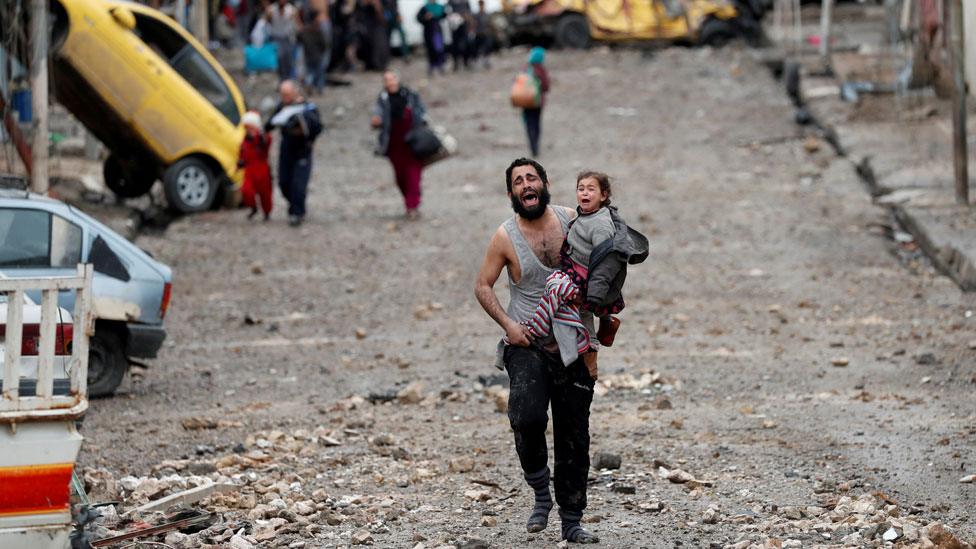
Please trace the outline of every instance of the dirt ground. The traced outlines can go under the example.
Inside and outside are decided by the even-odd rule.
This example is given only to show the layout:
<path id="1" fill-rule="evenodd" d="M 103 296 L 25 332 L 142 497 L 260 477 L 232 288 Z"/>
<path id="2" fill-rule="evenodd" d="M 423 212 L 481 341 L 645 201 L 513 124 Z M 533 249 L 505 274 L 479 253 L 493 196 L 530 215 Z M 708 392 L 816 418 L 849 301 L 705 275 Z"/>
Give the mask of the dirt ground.
<path id="1" fill-rule="evenodd" d="M 866 195 L 848 164 L 837 160 L 826 143 L 803 136 L 780 84 L 745 49 L 551 52 L 547 60 L 554 83 L 544 117 L 541 161 L 549 172 L 554 203 L 574 206 L 574 173 L 589 167 L 615 176 L 614 199 L 624 217 L 652 239 L 650 260 L 630 271 L 617 345 L 600 353 L 601 380 L 591 411 L 592 452 L 621 455 L 621 468 L 591 472 L 588 524 L 606 547 L 718 547 L 744 540 L 794 540 L 783 547 L 842 543 L 813 528 L 763 535 L 754 525 L 782 516 L 784 509 L 835 505 L 842 495 L 881 494 L 924 523 L 939 519 L 964 539 L 976 539 L 972 510 L 976 486 L 958 481 L 974 471 L 976 355 L 975 300 L 916 259 L 906 261 L 873 227 L 890 223 Z M 506 415 L 497 411 L 493 349 L 501 333 L 473 298 L 473 281 L 490 234 L 512 213 L 504 188 L 504 168 L 527 150 L 519 115 L 507 104 L 508 87 L 525 54 L 520 50 L 499 55 L 490 68 L 426 80 L 421 62 L 401 66 L 404 84 L 420 90 L 434 122 L 447 126 L 460 143 L 460 154 L 424 172 L 422 220 L 406 223 L 388 162 L 373 156 L 368 114 L 381 82 L 376 74 L 355 74 L 352 87 L 335 87 L 319 100 L 329 128 L 317 144 L 307 224 L 289 229 L 280 195 L 271 223 L 248 222 L 243 211 L 220 211 L 185 218 L 137 242 L 174 269 L 173 303 L 167 322 L 169 337 L 159 358 L 113 398 L 95 401 L 85 421 L 81 467 L 138 477 L 167 471 L 168 463 L 214 463 L 222 472 L 236 452 L 253 458 L 249 471 L 326 498 L 340 511 L 336 520 L 289 534 L 285 547 L 348 546 L 364 528 L 378 547 L 458 545 L 468 535 L 495 547 L 553 547 L 559 540 L 557 519 L 541 535 L 524 533 L 530 494 L 522 482 Z M 683 469 L 705 483 L 674 484 L 659 467 Z M 184 420 L 208 419 L 203 430 Z M 504 275 L 497 288 L 506 304 Z"/>

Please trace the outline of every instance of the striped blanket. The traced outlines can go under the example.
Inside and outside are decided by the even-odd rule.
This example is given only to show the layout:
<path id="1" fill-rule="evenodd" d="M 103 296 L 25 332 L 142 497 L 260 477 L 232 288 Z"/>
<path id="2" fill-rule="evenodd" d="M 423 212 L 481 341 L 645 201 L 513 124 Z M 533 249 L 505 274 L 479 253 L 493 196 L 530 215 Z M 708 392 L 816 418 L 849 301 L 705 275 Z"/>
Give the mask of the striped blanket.
<path id="1" fill-rule="evenodd" d="M 589 349 L 589 334 L 582 322 L 579 306 L 574 303 L 579 293 L 579 289 L 565 272 L 557 270 L 547 278 L 545 291 L 533 316 L 525 324 L 532 335 L 537 338 L 547 337 L 551 331 L 559 347 L 562 362 L 567 366 L 576 360 L 578 356 Z"/>

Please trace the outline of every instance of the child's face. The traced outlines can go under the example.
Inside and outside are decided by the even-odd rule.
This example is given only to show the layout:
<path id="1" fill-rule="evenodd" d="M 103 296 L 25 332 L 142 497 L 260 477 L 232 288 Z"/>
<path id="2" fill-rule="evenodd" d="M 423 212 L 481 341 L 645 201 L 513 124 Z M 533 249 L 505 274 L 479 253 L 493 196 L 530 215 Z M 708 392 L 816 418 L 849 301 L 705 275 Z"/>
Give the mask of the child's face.
<path id="1" fill-rule="evenodd" d="M 261 133 L 261 129 L 259 127 L 251 125 L 245 125 L 245 129 L 248 135 L 255 136 L 260 134 Z"/>
<path id="2" fill-rule="evenodd" d="M 577 183 L 577 201 L 581 211 L 584 213 L 591 213 L 597 211 L 607 199 L 607 193 L 601 190 L 599 182 L 593 178 L 584 178 Z"/>

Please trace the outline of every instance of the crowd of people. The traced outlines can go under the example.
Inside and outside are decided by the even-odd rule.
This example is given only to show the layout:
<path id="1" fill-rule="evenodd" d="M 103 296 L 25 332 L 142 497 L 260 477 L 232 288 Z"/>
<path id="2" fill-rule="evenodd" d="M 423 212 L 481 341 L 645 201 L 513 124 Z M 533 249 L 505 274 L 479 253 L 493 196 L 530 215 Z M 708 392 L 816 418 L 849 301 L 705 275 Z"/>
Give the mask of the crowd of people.
<path id="1" fill-rule="evenodd" d="M 472 10 L 471 0 L 430 0 L 416 13 L 402 13 L 397 0 L 190 0 L 207 2 L 208 23 L 212 43 L 230 46 L 275 44 L 277 52 L 277 69 L 281 80 L 300 77 L 307 93 L 321 93 L 325 88 L 327 71 L 385 71 L 392 56 L 397 55 L 409 62 L 412 51 L 404 26 L 404 18 L 414 18 L 423 28 L 424 45 L 431 73 L 443 71 L 447 57 L 453 60 L 453 69 L 490 66 L 489 55 L 496 42 L 496 30 L 482 0 Z M 158 7 L 167 8 L 160 0 L 149 0 Z"/>

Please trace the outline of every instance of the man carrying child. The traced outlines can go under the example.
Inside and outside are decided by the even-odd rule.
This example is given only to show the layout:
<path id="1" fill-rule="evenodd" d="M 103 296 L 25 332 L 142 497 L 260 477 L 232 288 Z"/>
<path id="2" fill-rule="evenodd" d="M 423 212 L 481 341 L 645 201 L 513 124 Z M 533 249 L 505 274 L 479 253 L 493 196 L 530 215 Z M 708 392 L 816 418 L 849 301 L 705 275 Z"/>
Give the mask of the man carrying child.
<path id="1" fill-rule="evenodd" d="M 599 538 L 582 527 L 581 520 L 587 502 L 586 493 L 589 464 L 589 411 L 597 372 L 596 351 L 599 347 L 592 314 L 578 315 L 578 322 L 586 332 L 582 353 L 568 361 L 551 334 L 537 338 L 528 325 L 543 301 L 550 278 L 559 276 L 567 251 L 566 238 L 576 214 L 572 209 L 549 205 L 549 182 L 544 168 L 534 160 L 519 158 L 506 169 L 507 192 L 516 215 L 501 225 L 493 235 L 476 281 L 475 295 L 487 314 L 505 330 L 506 337 L 499 345 L 499 360 L 510 376 L 509 418 L 514 434 L 516 448 L 525 479 L 536 495 L 526 526 L 528 532 L 540 532 L 546 528 L 553 501 L 549 488 L 550 478 L 546 437 L 548 410 L 552 406 L 555 485 L 555 499 L 559 506 L 562 539 L 575 543 L 597 543 Z M 598 182 L 594 193 L 586 176 L 586 191 L 577 193 L 583 215 L 597 212 L 609 198 L 609 186 L 605 193 Z M 504 267 L 509 277 L 510 301 L 508 307 L 503 310 L 493 288 Z M 619 226 L 621 236 L 632 231 L 621 222 Z M 646 257 L 646 238 L 642 255 Z M 599 205 L 589 202 L 600 198 Z"/>

